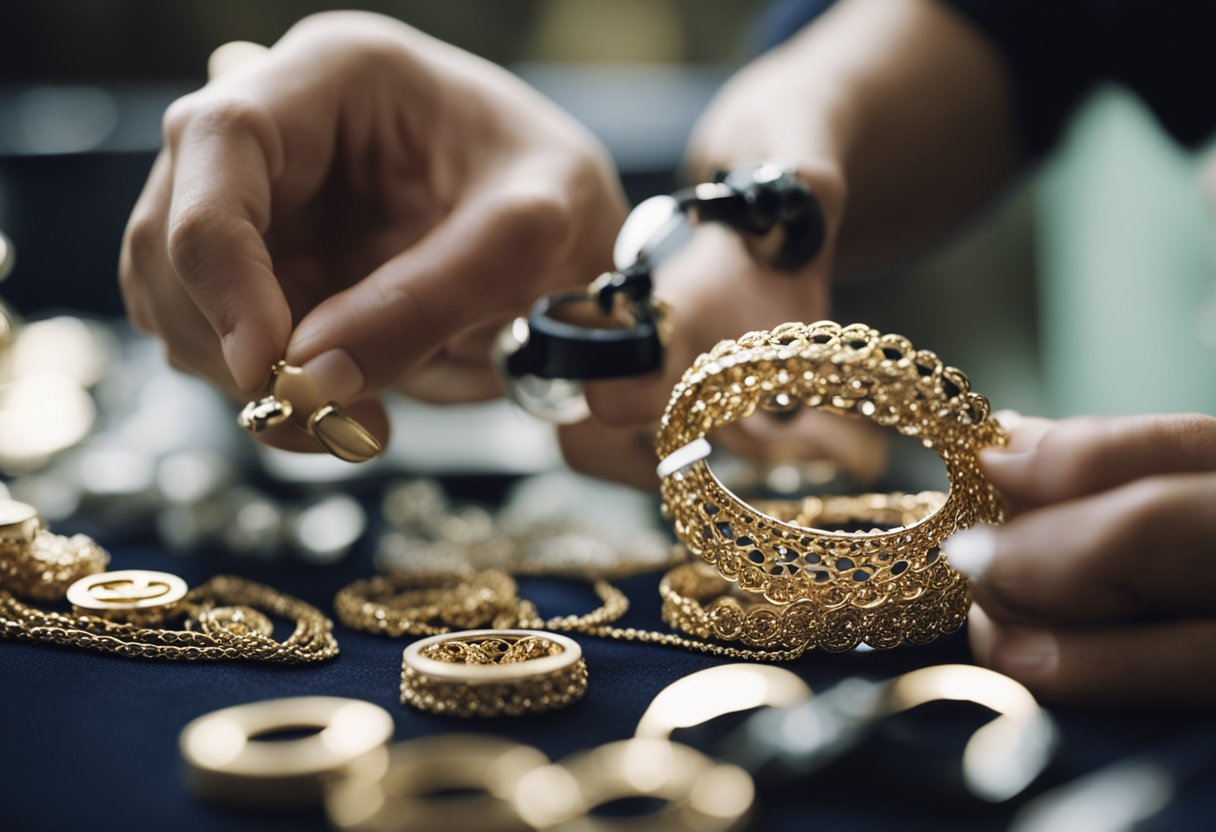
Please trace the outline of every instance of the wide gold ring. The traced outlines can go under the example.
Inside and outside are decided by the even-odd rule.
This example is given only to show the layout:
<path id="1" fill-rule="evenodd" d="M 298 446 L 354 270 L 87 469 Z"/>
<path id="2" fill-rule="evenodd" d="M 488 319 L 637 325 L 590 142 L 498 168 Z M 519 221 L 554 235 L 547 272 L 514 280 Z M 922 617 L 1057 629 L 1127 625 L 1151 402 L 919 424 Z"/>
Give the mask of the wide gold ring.
<path id="1" fill-rule="evenodd" d="M 579 644 L 567 636 L 547 631 L 498 629 L 494 630 L 473 630 L 433 636 L 413 643 L 403 653 L 401 688 L 402 702 L 429 712 L 465 717 L 480 716 L 511 716 L 555 710 L 573 703 L 584 695 L 587 685 L 587 669 Z"/>
<path id="2" fill-rule="evenodd" d="M 179 742 L 188 786 L 202 798 L 228 804 L 279 807 L 314 805 L 320 802 L 325 784 L 362 766 L 382 767 L 385 747 L 394 730 L 392 717 L 384 709 L 364 701 L 334 697 L 298 697 L 251 703 L 215 711 L 190 722 L 182 731 Z M 316 733 L 297 739 L 266 741 L 257 738 L 270 733 L 302 729 L 316 729 Z"/>

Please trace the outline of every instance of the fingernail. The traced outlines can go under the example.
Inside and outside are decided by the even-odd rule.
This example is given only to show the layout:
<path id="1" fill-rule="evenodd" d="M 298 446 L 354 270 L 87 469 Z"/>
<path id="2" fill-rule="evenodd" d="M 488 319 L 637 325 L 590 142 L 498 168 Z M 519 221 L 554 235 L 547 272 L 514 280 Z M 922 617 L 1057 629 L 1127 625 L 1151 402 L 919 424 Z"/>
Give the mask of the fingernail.
<path id="1" fill-rule="evenodd" d="M 995 527 L 985 524 L 980 524 L 958 531 L 943 541 L 940 548 L 947 561 L 954 569 L 972 579 L 981 579 L 996 556 L 997 540 Z"/>
<path id="2" fill-rule="evenodd" d="M 980 455 L 989 455 L 993 458 L 1026 458 L 1037 449 L 1044 436 L 1051 430 L 1053 423 L 1049 420 L 1025 417 L 1010 411 L 1001 411 L 997 418 L 1009 434 L 1009 442 L 1004 446 L 983 449 Z"/>
<path id="3" fill-rule="evenodd" d="M 992 414 L 993 418 L 1007 431 L 1012 431 L 1025 421 L 1025 417 L 1016 410 L 1008 409 L 1001 409 Z"/>
<path id="4" fill-rule="evenodd" d="M 346 350 L 338 348 L 329 350 L 304 364 L 302 369 L 315 385 L 326 400 L 342 404 L 346 404 L 363 389 L 364 377 L 358 365 Z"/>
<path id="5" fill-rule="evenodd" d="M 1020 678 L 1025 673 L 1041 676 L 1053 673 L 1057 664 L 1059 651 L 1057 639 L 1050 632 L 1028 630 L 1006 636 L 997 646 L 994 664 L 1000 669 Z"/>

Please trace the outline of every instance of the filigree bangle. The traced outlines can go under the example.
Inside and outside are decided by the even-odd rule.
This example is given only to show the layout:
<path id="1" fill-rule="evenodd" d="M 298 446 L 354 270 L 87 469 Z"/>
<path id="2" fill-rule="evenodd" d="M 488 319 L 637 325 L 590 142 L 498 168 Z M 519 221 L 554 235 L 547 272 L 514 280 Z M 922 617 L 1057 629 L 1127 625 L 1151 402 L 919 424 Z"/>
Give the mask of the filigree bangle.
<path id="1" fill-rule="evenodd" d="M 737 641 L 762 650 L 793 650 L 798 652 L 816 648 L 829 652 L 850 651 L 863 641 L 871 647 L 886 649 L 908 642 L 921 645 L 958 629 L 965 619 L 970 602 L 966 583 L 960 576 L 944 587 L 928 589 L 916 597 L 892 599 L 874 608 L 862 609 L 846 604 L 827 611 L 808 598 L 784 605 L 770 604 L 758 596 L 749 597 L 704 563 L 692 563 L 672 569 L 660 582 L 663 620 L 671 627 L 695 638 Z"/>
<path id="2" fill-rule="evenodd" d="M 953 610 L 964 602 L 965 582 L 939 556 L 939 545 L 951 532 L 978 522 L 1000 523 L 1005 510 L 1001 499 L 979 470 L 977 455 L 981 448 L 1006 442 L 984 396 L 971 392 L 968 377 L 927 351 L 918 351 L 902 336 L 881 334 L 866 325 L 812 324 L 791 323 L 722 343 L 698 358 L 674 390 L 660 425 L 658 444 L 664 509 L 687 547 L 744 590 L 782 607 L 804 599 L 811 604 L 808 613 L 832 618 L 830 639 L 820 639 L 821 646 L 841 650 L 870 637 L 878 609 L 893 604 L 884 620 L 896 629 L 875 636 L 878 642 L 887 646 L 901 629 L 915 642 L 962 621 Z M 951 487 L 943 505 L 927 517 L 891 528 L 862 532 L 830 532 L 765 515 L 728 490 L 709 469 L 707 432 L 749 416 L 758 408 L 782 412 L 800 405 L 865 418 L 919 439 L 944 459 Z M 931 629 L 920 626 L 929 605 L 940 605 L 941 619 Z"/>
<path id="3" fill-rule="evenodd" d="M 587 671 L 580 646 L 573 639 L 556 633 L 531 630 L 471 630 L 423 639 L 410 645 L 403 653 L 401 688 L 402 702 L 430 712 L 464 717 L 481 716 L 511 716 L 555 710 L 573 703 L 585 694 L 587 683 Z"/>

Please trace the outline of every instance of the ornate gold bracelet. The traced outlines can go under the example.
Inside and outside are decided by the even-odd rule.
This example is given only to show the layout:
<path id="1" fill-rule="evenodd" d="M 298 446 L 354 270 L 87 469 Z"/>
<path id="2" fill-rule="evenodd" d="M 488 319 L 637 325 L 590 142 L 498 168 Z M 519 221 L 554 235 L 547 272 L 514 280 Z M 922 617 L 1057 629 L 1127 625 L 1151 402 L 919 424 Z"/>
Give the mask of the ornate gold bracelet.
<path id="1" fill-rule="evenodd" d="M 465 717 L 480 716 L 511 716 L 555 710 L 573 703 L 585 694 L 587 683 L 587 671 L 580 646 L 573 639 L 551 632 L 503 629 L 499 630 L 474 630 L 434 636 L 412 643 L 403 653 L 401 688 L 402 702 L 433 713 Z"/>
<path id="2" fill-rule="evenodd" d="M 865 640 L 882 646 L 923 641 L 962 623 L 966 607 L 965 581 L 939 557 L 939 545 L 951 532 L 978 522 L 999 523 L 1004 517 L 1003 502 L 978 469 L 977 453 L 983 447 L 1003 444 L 1007 437 L 991 416 L 987 399 L 970 391 L 969 379 L 958 369 L 946 366 L 931 352 L 917 350 L 902 336 L 881 334 L 865 325 L 791 323 L 722 343 L 698 358 L 674 389 L 660 426 L 658 441 L 664 508 L 681 540 L 725 579 L 779 607 L 804 603 L 783 612 L 786 619 L 793 615 L 824 649 L 846 650 Z M 709 471 L 707 432 L 749 416 L 757 410 L 786 411 L 800 405 L 868 419 L 919 439 L 944 459 L 951 489 L 943 504 L 929 516 L 892 528 L 861 532 L 830 532 L 766 515 L 733 494 Z M 764 628 L 778 626 L 775 609 Z"/>

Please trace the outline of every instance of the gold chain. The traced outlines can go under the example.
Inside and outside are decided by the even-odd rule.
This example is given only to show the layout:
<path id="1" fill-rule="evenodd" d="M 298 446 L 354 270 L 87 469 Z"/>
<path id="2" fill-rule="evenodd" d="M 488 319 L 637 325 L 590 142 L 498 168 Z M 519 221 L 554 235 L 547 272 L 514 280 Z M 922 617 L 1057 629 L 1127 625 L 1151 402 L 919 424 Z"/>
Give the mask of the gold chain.
<path id="1" fill-rule="evenodd" d="M 806 651 L 806 645 L 780 650 L 747 649 L 721 645 L 675 634 L 634 628 L 610 626 L 627 612 L 630 603 L 624 593 L 604 578 L 590 581 L 602 605 L 589 613 L 540 619 L 532 602 L 517 596 L 515 580 L 501 570 L 463 571 L 452 573 L 409 573 L 379 576 L 354 582 L 340 591 L 334 600 L 337 617 L 346 627 L 389 636 L 412 635 L 434 635 L 486 625 L 497 628 L 514 628 L 579 633 L 593 637 L 674 647 L 729 659 L 780 662 L 796 659 Z M 467 616 L 471 610 L 480 610 L 485 617 L 474 621 Z M 428 603 L 409 605 L 424 597 Z"/>
<path id="2" fill-rule="evenodd" d="M 409 635 L 434 635 L 486 626 L 496 629 L 539 629 L 562 632 L 584 632 L 616 621 L 628 611 L 629 603 L 624 593 L 606 579 L 593 579 L 591 585 L 602 605 L 587 614 L 558 616 L 542 620 L 532 602 L 519 596 L 515 580 L 508 573 L 495 569 L 438 573 L 402 573 L 375 577 L 354 582 L 341 590 L 335 598 L 335 610 L 339 621 L 353 629 L 392 636 Z"/>
<path id="3" fill-rule="evenodd" d="M 11 593 L 0 588 L 0 637 L 70 646 L 131 657 L 172 660 L 253 660 L 282 663 L 304 663 L 330 659 L 339 654 L 330 620 L 313 606 L 257 583 L 230 576 L 218 576 L 187 593 L 182 605 L 186 616 L 183 629 L 164 629 L 120 622 L 93 615 L 78 615 L 39 610 L 21 602 Z M 279 643 L 268 635 L 259 609 L 296 622 L 295 630 L 287 640 Z"/>

